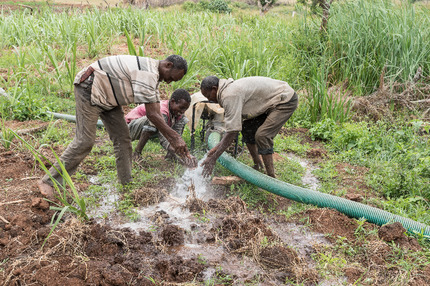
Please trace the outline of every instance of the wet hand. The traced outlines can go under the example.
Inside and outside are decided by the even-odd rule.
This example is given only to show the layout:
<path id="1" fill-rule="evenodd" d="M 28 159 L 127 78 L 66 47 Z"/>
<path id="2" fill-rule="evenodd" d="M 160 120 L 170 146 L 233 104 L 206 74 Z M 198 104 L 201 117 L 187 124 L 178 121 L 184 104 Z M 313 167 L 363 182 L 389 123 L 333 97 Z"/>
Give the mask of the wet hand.
<path id="1" fill-rule="evenodd" d="M 212 173 L 217 159 L 212 156 L 208 156 L 206 160 L 202 163 L 203 169 L 203 173 L 202 173 L 204 177 L 210 177 Z"/>
<path id="2" fill-rule="evenodd" d="M 189 154 L 189 155 L 184 158 L 185 164 L 188 168 L 192 168 L 193 169 L 197 167 L 198 163 L 197 159 L 193 156 Z"/>
<path id="3" fill-rule="evenodd" d="M 185 142 L 180 136 L 179 139 L 174 141 L 172 144 L 172 142 L 170 143 L 172 148 L 175 150 L 175 153 L 184 158 L 185 157 L 189 156 L 189 154 L 186 143 Z"/>

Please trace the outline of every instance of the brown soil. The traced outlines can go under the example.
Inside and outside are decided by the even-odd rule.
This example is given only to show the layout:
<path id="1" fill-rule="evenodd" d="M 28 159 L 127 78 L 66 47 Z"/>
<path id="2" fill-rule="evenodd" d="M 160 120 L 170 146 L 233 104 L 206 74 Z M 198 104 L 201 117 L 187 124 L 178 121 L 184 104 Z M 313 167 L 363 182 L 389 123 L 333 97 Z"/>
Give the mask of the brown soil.
<path id="1" fill-rule="evenodd" d="M 71 214 L 65 215 L 48 240 L 46 238 L 51 230 L 50 221 L 56 215 L 49 208 L 51 204 L 41 197 L 35 182 L 43 175 L 31 154 L 19 146 L 16 140 L 9 151 L 0 146 L 0 285 L 154 285 L 153 280 L 158 285 L 204 285 L 208 271 L 213 269 L 212 279 L 217 279 L 226 285 L 283 285 L 286 281 L 306 285 L 316 285 L 324 280 L 310 261 L 319 250 L 318 244 L 308 246 L 312 250 L 304 254 L 296 251 L 296 245 L 285 243 L 282 235 L 267 225 L 275 219 L 278 225 L 283 225 L 283 229 L 288 229 L 291 222 L 274 215 L 267 216 L 248 210 L 246 203 L 237 197 L 204 202 L 194 197 L 189 198 L 185 208 L 194 213 L 190 231 L 174 224 L 168 214 L 162 211 L 155 211 L 151 217 L 156 228 L 136 231 L 128 228 L 114 228 L 105 222 L 79 221 Z M 362 230 L 368 233 L 366 246 L 360 241 L 357 221 L 331 209 L 313 209 L 298 215 L 293 221 L 308 222 L 313 232 L 325 234 L 334 246 L 339 237 L 344 237 L 353 245 L 361 245 L 367 253 L 359 257 L 353 266 L 348 265 L 343 270 L 348 282 L 364 281 L 368 278 L 380 285 L 389 285 L 389 280 L 402 274 L 401 268 L 385 266 L 393 262 L 394 252 L 392 242 L 406 251 L 417 251 L 421 249 L 415 240 L 405 235 L 403 230 L 397 226 L 380 228 L 365 222 Z M 133 192 L 136 204 L 149 205 L 162 201 L 166 195 L 166 189 L 175 183 L 169 180 L 162 180 L 157 184 L 149 184 Z M 430 268 L 413 270 L 408 281 L 409 285 L 428 285 L 430 281 Z M 219 248 L 223 253 L 217 257 L 187 252 L 187 246 L 191 243 L 204 249 Z M 142 162 L 143 167 L 159 168 L 164 171 L 173 165 L 163 162 L 163 156 L 154 154 L 151 161 Z M 11 121 L 6 124 L 15 130 L 29 129 L 46 124 L 39 121 L 19 122 Z M 80 168 L 87 174 L 97 174 L 89 157 Z M 251 262 L 247 275 L 243 266 L 240 271 L 236 268 Z M 287 199 L 279 199 L 281 208 L 289 204 Z M 85 190 L 88 183 L 78 183 L 79 190 Z M 56 147 L 56 152 L 61 153 L 64 147 Z M 46 156 L 52 156 L 45 150 Z M 343 165 L 339 170 L 347 169 Z M 358 170 L 361 174 L 366 170 Z"/>

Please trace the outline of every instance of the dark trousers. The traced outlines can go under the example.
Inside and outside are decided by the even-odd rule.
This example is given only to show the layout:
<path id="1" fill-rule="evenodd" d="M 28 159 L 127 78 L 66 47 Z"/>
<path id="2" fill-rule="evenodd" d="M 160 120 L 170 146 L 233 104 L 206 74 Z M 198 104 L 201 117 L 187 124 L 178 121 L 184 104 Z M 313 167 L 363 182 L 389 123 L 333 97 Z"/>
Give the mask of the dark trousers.
<path id="1" fill-rule="evenodd" d="M 264 155 L 269 154 L 273 154 L 273 139 L 278 133 L 291 116 L 298 106 L 298 97 L 295 93 L 289 102 L 279 105 L 269 110 L 265 113 L 261 115 L 251 119 L 243 121 L 242 126 L 242 140 L 246 143 L 257 145 L 258 153 Z"/>

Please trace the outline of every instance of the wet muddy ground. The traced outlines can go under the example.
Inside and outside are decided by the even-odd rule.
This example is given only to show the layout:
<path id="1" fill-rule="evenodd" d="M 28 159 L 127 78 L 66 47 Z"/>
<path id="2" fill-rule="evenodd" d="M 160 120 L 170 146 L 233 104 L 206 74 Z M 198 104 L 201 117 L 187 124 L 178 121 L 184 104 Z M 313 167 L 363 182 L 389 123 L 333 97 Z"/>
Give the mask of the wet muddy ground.
<path id="1" fill-rule="evenodd" d="M 140 219 L 133 223 L 118 215 L 112 214 L 105 218 L 96 210 L 89 210 L 94 218 L 87 222 L 80 221 L 70 214 L 65 216 L 42 248 L 44 242 L 50 231 L 54 211 L 50 210 L 50 205 L 39 193 L 36 184 L 42 173 L 31 154 L 15 143 L 10 150 L 0 149 L 0 285 L 351 285 L 355 283 L 362 285 L 430 285 L 430 265 L 406 272 L 405 265 L 395 265 L 396 255 L 400 250 L 407 254 L 420 251 L 421 247 L 414 238 L 406 237 L 401 226 L 396 225 L 380 227 L 367 223 L 361 223 L 334 210 L 326 209 L 309 209 L 288 218 L 275 212 L 265 214 L 249 209 L 245 202 L 237 197 L 226 197 L 222 188 L 210 186 L 202 193 L 200 183 L 189 184 L 178 193 L 176 182 L 165 181 L 162 186 L 145 186 L 134 192 L 135 203 L 140 206 Z M 308 165 L 324 159 L 326 152 L 320 143 L 315 142 L 315 147 L 308 155 Z M 7 122 L 8 126 L 16 130 L 47 124 L 37 121 L 24 123 Z M 108 211 L 116 199 L 114 193 L 104 199 L 104 211 Z M 88 161 L 81 168 L 88 171 L 88 177 L 97 178 L 97 173 Z M 276 198 L 278 210 L 287 207 L 292 203 L 283 198 Z M 288 130 L 298 134 L 305 140 L 311 141 L 304 129 Z M 83 192 L 86 187 L 82 184 L 77 187 Z M 337 256 L 349 252 L 348 256 Z"/>

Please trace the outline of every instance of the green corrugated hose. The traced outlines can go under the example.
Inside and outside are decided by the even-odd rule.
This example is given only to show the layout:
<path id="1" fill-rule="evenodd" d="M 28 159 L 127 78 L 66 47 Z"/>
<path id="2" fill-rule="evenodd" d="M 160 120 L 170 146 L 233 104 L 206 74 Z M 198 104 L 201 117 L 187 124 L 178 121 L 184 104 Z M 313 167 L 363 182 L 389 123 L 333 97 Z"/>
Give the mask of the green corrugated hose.
<path id="1" fill-rule="evenodd" d="M 321 207 L 333 208 L 346 215 L 357 219 L 364 218 L 369 222 L 379 225 L 383 225 L 388 223 L 399 222 L 405 227 L 409 233 L 416 233 L 423 234 L 426 238 L 430 239 L 430 227 L 424 224 L 388 212 L 380 209 L 356 202 L 339 197 L 323 193 L 292 185 L 282 181 L 275 179 L 257 171 L 250 167 L 239 162 L 224 152 L 218 160 L 224 167 L 245 180 L 259 187 L 275 194 L 298 202 L 315 205 Z M 210 134 L 208 141 L 209 148 L 212 148 L 221 140 L 221 136 L 217 131 Z"/>
<path id="2" fill-rule="evenodd" d="M 298 202 L 315 205 L 321 207 L 333 208 L 347 215 L 358 219 L 363 218 L 372 223 L 379 225 L 383 225 L 387 223 L 399 222 L 411 233 L 418 233 L 423 234 L 426 238 L 430 239 L 430 227 L 426 225 L 401 216 L 395 215 L 383 210 L 346 199 L 295 186 L 268 176 L 255 170 L 254 169 L 239 162 L 224 152 L 218 160 L 222 165 L 240 177 L 253 184 L 259 187 L 275 194 Z M 212 132 L 208 139 L 209 148 L 213 148 L 221 139 L 220 133 L 216 132 Z M 63 119 L 76 122 L 76 117 L 72 115 L 49 112 L 47 112 L 57 118 Z M 97 126 L 101 127 L 103 124 L 101 120 L 98 120 Z"/>

